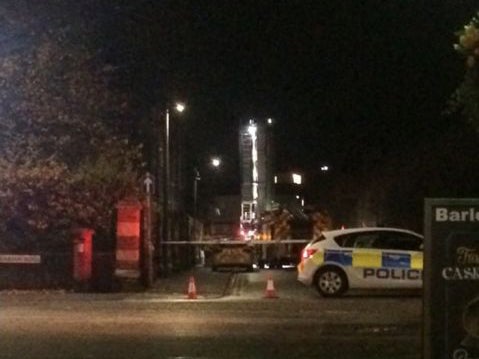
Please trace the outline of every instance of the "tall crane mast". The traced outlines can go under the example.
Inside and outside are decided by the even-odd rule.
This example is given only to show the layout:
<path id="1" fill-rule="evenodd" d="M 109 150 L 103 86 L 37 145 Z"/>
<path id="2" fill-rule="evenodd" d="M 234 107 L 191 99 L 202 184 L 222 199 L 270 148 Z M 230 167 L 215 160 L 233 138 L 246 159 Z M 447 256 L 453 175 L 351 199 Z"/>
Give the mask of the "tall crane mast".
<path id="1" fill-rule="evenodd" d="M 272 180 L 272 157 L 273 151 L 271 130 L 269 128 L 272 122 L 269 118 L 266 123 L 259 123 L 253 120 L 249 120 L 247 124 L 241 127 L 239 143 L 240 147 L 241 177 L 241 211 L 240 226 L 244 237 L 250 239 L 255 235 L 257 223 L 262 213 L 271 210 L 271 206 L 273 201 Z"/>

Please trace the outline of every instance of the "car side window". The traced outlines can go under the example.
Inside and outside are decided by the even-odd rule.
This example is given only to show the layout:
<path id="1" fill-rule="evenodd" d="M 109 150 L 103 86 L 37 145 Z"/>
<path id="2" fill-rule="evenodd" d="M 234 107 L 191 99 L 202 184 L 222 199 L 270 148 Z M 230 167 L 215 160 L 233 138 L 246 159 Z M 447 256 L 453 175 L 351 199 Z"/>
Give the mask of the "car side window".
<path id="1" fill-rule="evenodd" d="M 334 238 L 334 239 L 339 246 L 348 248 L 352 248 L 355 246 L 355 242 L 358 236 L 358 234 L 354 233 L 351 234 L 341 235 Z"/>
<path id="2" fill-rule="evenodd" d="M 375 242 L 376 242 L 378 238 L 378 234 L 374 233 L 364 233 L 357 236 L 354 242 L 354 248 L 374 248 L 375 246 Z"/>
<path id="3" fill-rule="evenodd" d="M 341 247 L 351 247 L 354 242 L 354 235 L 348 234 L 344 235 L 341 235 L 334 237 L 334 241 Z"/>
<path id="4" fill-rule="evenodd" d="M 374 247 L 378 249 L 406 250 L 407 251 L 420 251 L 422 246 L 422 240 L 415 236 L 405 233 L 400 233 L 390 231 L 392 232 L 382 232 L 379 237 L 377 241 L 374 243 Z"/>
<path id="5" fill-rule="evenodd" d="M 352 233 L 354 234 L 349 234 L 336 237 L 335 240 L 338 245 L 342 247 L 353 248 L 373 248 L 374 243 L 378 238 L 378 233 Z"/>

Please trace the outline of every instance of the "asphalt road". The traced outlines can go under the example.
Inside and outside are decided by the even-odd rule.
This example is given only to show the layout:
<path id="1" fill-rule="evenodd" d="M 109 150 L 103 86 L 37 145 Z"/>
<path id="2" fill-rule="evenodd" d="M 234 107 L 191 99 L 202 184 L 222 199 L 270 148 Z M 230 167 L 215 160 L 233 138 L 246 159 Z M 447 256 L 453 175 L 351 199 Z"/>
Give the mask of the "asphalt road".
<path id="1" fill-rule="evenodd" d="M 304 287 L 294 280 L 294 272 L 262 271 L 229 276 L 227 295 L 220 298 L 210 298 L 194 301 L 185 301 L 182 297 L 166 299 L 155 294 L 103 295 L 56 293 L 34 293 L 1 295 L 0 358 L 220 358 L 388 358 L 420 358 L 421 298 L 416 296 L 381 293 L 370 295 L 355 293 L 341 299 L 323 299 L 310 288 Z M 279 299 L 263 299 L 266 280 L 272 274 Z"/>

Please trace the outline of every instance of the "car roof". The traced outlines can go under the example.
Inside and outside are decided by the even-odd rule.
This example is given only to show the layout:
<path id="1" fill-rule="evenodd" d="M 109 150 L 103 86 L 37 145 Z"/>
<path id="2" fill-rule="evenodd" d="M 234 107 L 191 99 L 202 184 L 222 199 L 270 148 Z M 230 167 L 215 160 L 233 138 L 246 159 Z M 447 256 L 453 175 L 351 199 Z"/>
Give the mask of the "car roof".
<path id="1" fill-rule="evenodd" d="M 336 230 L 328 231 L 324 231 L 323 234 L 326 237 L 335 237 L 339 235 L 354 233 L 368 232 L 375 231 L 389 231 L 400 232 L 414 235 L 423 238 L 423 236 L 415 232 L 408 230 L 398 228 L 388 227 L 359 227 L 357 228 L 340 229 Z"/>

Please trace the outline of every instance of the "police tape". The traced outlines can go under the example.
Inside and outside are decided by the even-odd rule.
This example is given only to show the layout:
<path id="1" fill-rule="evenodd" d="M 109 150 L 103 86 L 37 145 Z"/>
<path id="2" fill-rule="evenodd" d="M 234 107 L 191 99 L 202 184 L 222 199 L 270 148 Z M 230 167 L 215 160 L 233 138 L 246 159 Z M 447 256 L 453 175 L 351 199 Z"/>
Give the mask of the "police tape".
<path id="1" fill-rule="evenodd" d="M 309 239 L 301 239 L 281 240 L 277 241 L 273 240 L 264 241 L 258 240 L 252 240 L 248 241 L 240 240 L 226 240 L 215 240 L 193 241 L 160 241 L 159 244 L 164 245 L 267 245 L 290 244 L 306 244 L 312 241 Z"/>

